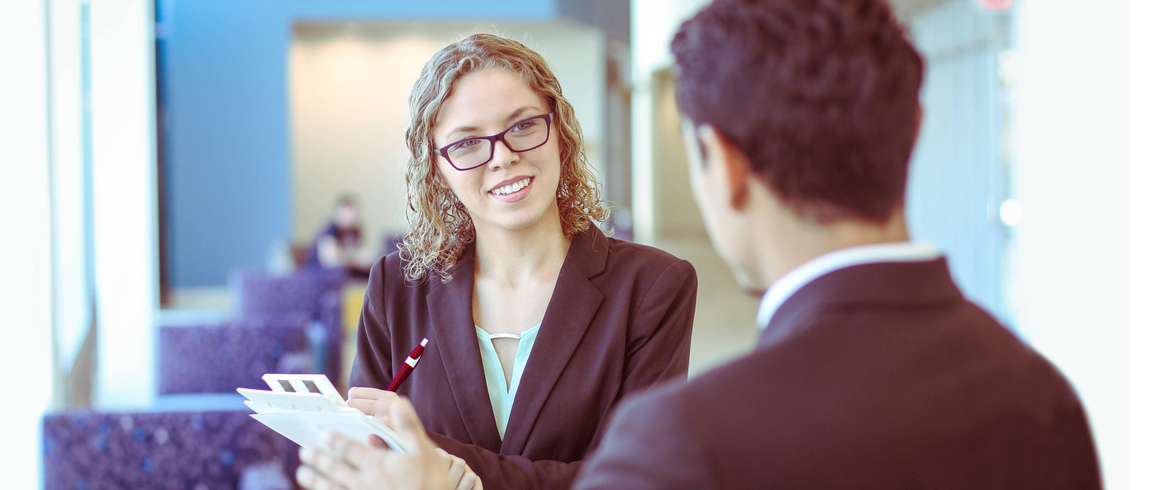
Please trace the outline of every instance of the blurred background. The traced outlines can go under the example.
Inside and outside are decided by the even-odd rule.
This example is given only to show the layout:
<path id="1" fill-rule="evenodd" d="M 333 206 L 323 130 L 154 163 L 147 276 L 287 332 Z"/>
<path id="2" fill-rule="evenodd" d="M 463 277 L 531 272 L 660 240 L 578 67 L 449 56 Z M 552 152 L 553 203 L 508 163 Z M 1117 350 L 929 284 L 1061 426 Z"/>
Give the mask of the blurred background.
<path id="1" fill-rule="evenodd" d="M 23 393 L 7 406 L 16 427 L 6 450 L 17 488 L 138 488 L 163 480 L 175 488 L 290 488 L 293 445 L 251 421 L 234 387 L 260 387 L 266 372 L 323 372 L 345 390 L 363 291 L 362 268 L 393 249 L 406 230 L 403 174 L 408 93 L 423 64 L 442 46 L 475 32 L 492 32 L 516 39 L 543 54 L 559 78 L 583 129 L 587 154 L 616 210 L 607 224 L 618 237 L 660 247 L 694 263 L 700 282 L 691 361 L 692 375 L 751 349 L 758 298 L 744 295 L 712 248 L 690 194 L 674 96 L 670 37 L 706 0 L 498 0 L 395 3 L 376 0 L 22 0 L 0 6 L 6 73 L 0 93 L 0 158 L 5 267 L 0 277 L 4 310 L 11 312 L 5 373 L 21 373 L 9 388 Z M 1125 1 L 891 0 L 927 63 L 920 137 L 911 164 L 907 201 L 911 237 L 939 245 L 965 294 L 1057 364 L 1082 396 L 1094 429 L 1108 488 L 1139 488 L 1131 478 L 1131 366 L 1140 361 L 1132 346 L 1132 307 L 1148 302 L 1130 287 L 1147 265 L 1131 255 L 1132 191 L 1131 144 L 1148 137 L 1131 122 L 1132 2 Z"/>

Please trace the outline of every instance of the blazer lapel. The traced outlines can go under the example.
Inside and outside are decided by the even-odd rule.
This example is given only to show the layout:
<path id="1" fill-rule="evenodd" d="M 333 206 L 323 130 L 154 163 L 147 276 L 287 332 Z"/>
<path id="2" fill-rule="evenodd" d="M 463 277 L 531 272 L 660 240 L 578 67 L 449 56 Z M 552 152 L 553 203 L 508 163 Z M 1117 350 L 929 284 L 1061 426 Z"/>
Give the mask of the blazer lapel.
<path id="1" fill-rule="evenodd" d="M 428 281 L 435 281 L 428 295 L 427 303 L 435 337 L 432 342 L 440 353 L 457 408 L 473 444 L 495 452 L 500 450 L 501 443 L 490 401 L 472 316 L 472 294 L 474 283 L 474 264 L 471 250 L 467 250 L 460 258 L 452 272 L 453 280 L 445 285 L 432 277 Z"/>
<path id="2" fill-rule="evenodd" d="M 527 440 L 543 406 L 584 335 L 604 299 L 602 292 L 589 280 L 603 271 L 607 258 L 607 237 L 593 226 L 573 238 L 527 364 L 524 370 L 505 432 L 501 454 L 521 454 L 526 446 Z"/>

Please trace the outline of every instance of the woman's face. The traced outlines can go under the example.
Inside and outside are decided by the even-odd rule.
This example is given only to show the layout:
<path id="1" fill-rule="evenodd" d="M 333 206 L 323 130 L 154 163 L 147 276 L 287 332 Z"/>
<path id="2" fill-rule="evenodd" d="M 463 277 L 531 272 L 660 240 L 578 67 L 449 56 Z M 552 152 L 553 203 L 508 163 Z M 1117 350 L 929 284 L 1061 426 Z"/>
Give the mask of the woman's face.
<path id="1" fill-rule="evenodd" d="M 470 170 L 458 171 L 442 156 L 436 153 L 438 169 L 458 199 L 464 204 L 478 230 L 489 227 L 511 230 L 520 230 L 539 223 L 544 216 L 558 221 L 556 198 L 561 166 L 557 131 L 553 122 L 547 142 L 538 148 L 517 153 L 512 151 L 501 141 L 494 142 L 494 154 L 486 164 Z M 496 135 L 526 119 L 550 113 L 551 109 L 544 98 L 533 90 L 516 74 L 503 70 L 493 69 L 467 74 L 456 82 L 453 93 L 441 106 L 433 134 L 435 147 L 439 148 L 470 137 Z"/>

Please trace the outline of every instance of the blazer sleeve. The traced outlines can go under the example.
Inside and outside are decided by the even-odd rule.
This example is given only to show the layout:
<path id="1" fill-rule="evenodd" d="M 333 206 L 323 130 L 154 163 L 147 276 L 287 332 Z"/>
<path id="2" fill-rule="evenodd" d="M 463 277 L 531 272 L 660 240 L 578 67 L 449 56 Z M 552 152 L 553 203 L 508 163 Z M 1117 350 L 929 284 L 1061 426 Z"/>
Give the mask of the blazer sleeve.
<path id="1" fill-rule="evenodd" d="M 582 465 L 582 461 L 568 462 L 541 460 L 534 461 L 522 456 L 501 455 L 477 446 L 463 443 L 442 435 L 429 432 L 428 436 L 445 451 L 463 459 L 481 479 L 485 488 L 496 489 L 556 489 L 570 489 Z"/>
<path id="2" fill-rule="evenodd" d="M 384 388 L 393 376 L 391 365 L 391 335 L 386 319 L 384 300 L 385 258 L 381 258 L 371 267 L 358 327 L 357 340 L 357 350 L 349 381 L 348 387 L 367 387 Z"/>
<path id="3" fill-rule="evenodd" d="M 697 276 L 691 264 L 684 260 L 678 260 L 664 269 L 641 300 L 629 328 L 620 397 L 644 390 L 659 382 L 685 375 L 687 371 L 697 291 Z M 429 433 L 430 438 L 446 451 L 463 459 L 482 478 L 485 488 L 550 489 L 570 489 L 584 462 L 533 461 L 521 456 L 500 455 L 477 446 L 465 444 L 437 434 Z M 607 425 L 605 419 L 600 424 L 589 448 L 593 451 L 603 437 Z"/>
<path id="4" fill-rule="evenodd" d="M 628 333 L 628 340 L 621 391 L 621 396 L 644 390 L 660 382 L 686 375 L 688 368 L 691 337 L 696 306 L 697 288 L 697 275 L 692 265 L 685 260 L 678 260 L 665 268 L 642 300 Z"/>
<path id="5" fill-rule="evenodd" d="M 716 487 L 706 466 L 707 460 L 700 441 L 693 437 L 674 408 L 674 400 L 642 395 L 624 402 L 612 419 L 605 439 L 598 450 L 587 462 L 574 487 L 578 490 L 648 490 L 663 489 L 704 490 Z"/>

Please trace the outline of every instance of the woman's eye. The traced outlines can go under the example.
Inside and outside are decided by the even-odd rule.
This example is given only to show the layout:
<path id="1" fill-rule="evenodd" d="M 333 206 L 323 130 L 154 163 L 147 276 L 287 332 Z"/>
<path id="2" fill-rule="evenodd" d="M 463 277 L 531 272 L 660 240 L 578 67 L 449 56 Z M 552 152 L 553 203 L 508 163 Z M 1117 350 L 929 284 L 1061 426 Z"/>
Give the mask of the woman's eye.
<path id="1" fill-rule="evenodd" d="M 472 139 L 459 142 L 456 146 L 460 149 L 465 149 L 473 147 L 478 145 L 480 140 L 476 139 Z"/>
<path id="2" fill-rule="evenodd" d="M 524 131 L 530 129 L 538 124 L 538 120 L 534 120 L 524 121 L 516 125 L 515 128 L 516 131 Z"/>

